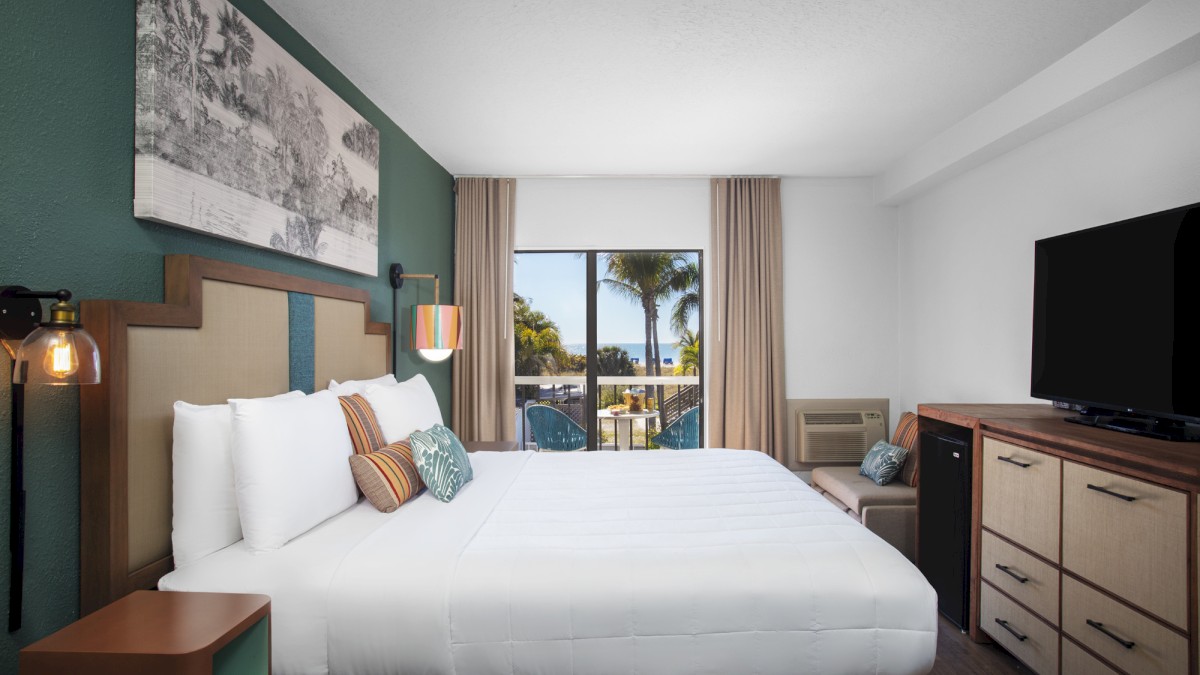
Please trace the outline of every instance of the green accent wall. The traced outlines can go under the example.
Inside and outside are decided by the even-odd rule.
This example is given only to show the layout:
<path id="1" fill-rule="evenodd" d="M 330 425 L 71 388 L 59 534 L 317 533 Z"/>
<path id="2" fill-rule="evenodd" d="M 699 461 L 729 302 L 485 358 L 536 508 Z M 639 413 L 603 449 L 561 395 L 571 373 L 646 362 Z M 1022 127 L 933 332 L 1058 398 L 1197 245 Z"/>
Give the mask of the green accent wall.
<path id="1" fill-rule="evenodd" d="M 62 0 L 51 2 L 7 0 L 0 5 L 0 217 L 0 285 L 17 284 L 39 289 L 70 288 L 78 299 L 98 298 L 161 302 L 163 254 L 189 253 L 370 290 L 372 317 L 385 322 L 392 319 L 392 292 L 385 275 L 389 263 L 398 261 L 414 272 L 439 273 L 445 281 L 453 279 L 453 178 L 262 0 L 233 0 L 233 4 L 381 131 L 379 277 L 371 278 L 132 217 L 135 0 Z M 27 389 L 26 442 L 27 534 L 24 627 L 0 638 L 0 672 L 16 672 L 17 650 L 77 619 L 79 584 L 79 468 L 78 392 L 69 388 L 31 387 Z M 10 420 L 9 358 L 0 350 L 0 537 L 7 534 Z M 449 412 L 450 364 L 428 364 L 404 349 L 396 369 L 400 378 L 422 371 L 429 378 L 444 410 Z M 9 565 L 7 547 L 0 547 L 0 623 L 7 614 Z M 422 284 L 409 284 L 399 293 L 402 307 L 413 303 Z"/>

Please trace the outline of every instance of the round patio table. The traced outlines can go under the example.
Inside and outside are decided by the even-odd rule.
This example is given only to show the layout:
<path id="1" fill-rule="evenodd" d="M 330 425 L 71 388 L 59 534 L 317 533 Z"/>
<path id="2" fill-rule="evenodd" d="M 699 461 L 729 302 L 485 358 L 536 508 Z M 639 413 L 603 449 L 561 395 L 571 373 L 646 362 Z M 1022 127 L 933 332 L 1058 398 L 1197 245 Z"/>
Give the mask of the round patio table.
<path id="1" fill-rule="evenodd" d="M 602 430 L 604 421 L 612 419 L 616 436 L 615 443 L 615 450 L 625 450 L 632 449 L 632 433 L 634 420 L 648 420 L 659 416 L 659 411 L 644 411 L 636 413 L 625 413 L 618 415 L 614 415 L 607 409 L 597 410 L 598 428 Z M 628 419 L 628 424 L 622 426 L 621 421 Z M 604 445 L 601 441 L 601 450 Z"/>

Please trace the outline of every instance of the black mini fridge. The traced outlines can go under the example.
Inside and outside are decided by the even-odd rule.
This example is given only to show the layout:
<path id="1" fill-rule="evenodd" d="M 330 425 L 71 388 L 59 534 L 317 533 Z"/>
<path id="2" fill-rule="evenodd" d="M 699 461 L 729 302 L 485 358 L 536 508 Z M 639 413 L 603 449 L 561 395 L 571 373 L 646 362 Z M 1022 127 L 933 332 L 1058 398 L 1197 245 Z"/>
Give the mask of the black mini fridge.
<path id="1" fill-rule="evenodd" d="M 969 429 L 922 418 L 922 430 L 919 436 L 918 566 L 937 593 L 940 612 L 961 629 L 968 630 L 970 564 L 971 498 L 972 469 L 971 454 L 972 433 Z"/>

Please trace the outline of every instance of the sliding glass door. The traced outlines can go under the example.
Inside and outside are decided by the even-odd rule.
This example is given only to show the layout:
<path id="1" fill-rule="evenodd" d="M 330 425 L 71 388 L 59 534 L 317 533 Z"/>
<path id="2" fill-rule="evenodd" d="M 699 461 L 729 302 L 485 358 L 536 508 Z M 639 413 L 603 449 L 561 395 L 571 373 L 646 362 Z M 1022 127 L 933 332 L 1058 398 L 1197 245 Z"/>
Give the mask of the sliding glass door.
<path id="1" fill-rule="evenodd" d="M 703 422 L 700 329 L 702 322 L 702 259 L 699 251 L 603 251 L 547 252 L 530 251 L 515 253 L 514 315 L 518 434 L 523 448 L 615 450 L 698 447 Z"/>

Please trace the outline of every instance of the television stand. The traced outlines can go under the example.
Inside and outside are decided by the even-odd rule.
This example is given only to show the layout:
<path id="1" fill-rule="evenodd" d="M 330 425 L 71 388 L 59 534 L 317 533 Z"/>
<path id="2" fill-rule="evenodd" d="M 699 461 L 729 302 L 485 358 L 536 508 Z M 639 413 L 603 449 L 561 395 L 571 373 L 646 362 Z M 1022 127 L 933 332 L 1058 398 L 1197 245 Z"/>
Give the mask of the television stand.
<path id="1" fill-rule="evenodd" d="M 1079 416 L 1064 418 L 1067 422 L 1176 442 L 1200 442 L 1200 428 L 1179 421 L 1129 413 L 1125 413 L 1099 408 L 1085 408 Z"/>

